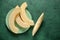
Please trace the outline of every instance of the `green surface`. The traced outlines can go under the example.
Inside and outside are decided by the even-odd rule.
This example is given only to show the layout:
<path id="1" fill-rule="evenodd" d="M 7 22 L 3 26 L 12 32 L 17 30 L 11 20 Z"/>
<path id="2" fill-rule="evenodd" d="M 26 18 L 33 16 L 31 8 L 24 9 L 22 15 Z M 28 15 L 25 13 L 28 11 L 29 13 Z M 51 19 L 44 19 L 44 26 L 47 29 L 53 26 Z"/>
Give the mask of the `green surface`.
<path id="1" fill-rule="evenodd" d="M 18 34 L 26 32 L 30 27 L 27 28 L 23 28 L 15 22 L 15 26 L 20 30 L 16 33 Z M 12 32 L 14 31 L 10 29 L 9 24 L 9 17 L 14 9 L 15 8 L 11 9 L 8 13 L 6 17 L 6 24 L 8 29 Z M 26 14 L 28 18 L 32 20 L 32 17 L 29 11 L 27 10 L 26 9 Z"/>
<path id="2" fill-rule="evenodd" d="M 60 40 L 60 0 L 0 0 L 0 40 Z M 33 19 L 35 23 L 41 13 L 44 12 L 45 13 L 44 20 L 41 26 L 41 27 L 37 33 L 33 38 L 32 35 L 32 33 L 31 35 L 32 31 L 33 27 L 32 27 L 26 32 L 22 34 L 17 35 L 13 34 L 10 32 L 9 31 L 6 26 L 5 21 L 6 16 L 9 10 L 13 8 L 18 4 L 19 5 L 20 5 L 25 1 L 26 1 L 28 5 L 27 9 L 28 9 L 31 14 L 33 18 Z"/>

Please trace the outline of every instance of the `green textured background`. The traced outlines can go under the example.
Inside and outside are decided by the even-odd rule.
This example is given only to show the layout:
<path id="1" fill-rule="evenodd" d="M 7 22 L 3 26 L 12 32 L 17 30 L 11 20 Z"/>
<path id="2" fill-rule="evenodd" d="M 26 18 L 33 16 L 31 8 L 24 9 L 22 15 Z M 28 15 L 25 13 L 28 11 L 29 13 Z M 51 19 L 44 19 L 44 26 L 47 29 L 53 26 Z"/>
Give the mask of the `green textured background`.
<path id="1" fill-rule="evenodd" d="M 60 0 L 0 0 L 0 40 L 60 40 Z M 41 13 L 44 12 L 45 13 L 44 20 L 41 26 L 41 27 L 37 33 L 33 38 L 32 35 L 32 33 L 31 35 L 33 27 L 31 27 L 28 31 L 23 34 L 20 34 L 16 35 L 10 32 L 7 28 L 5 24 L 5 19 L 7 14 L 10 9 L 14 8 L 17 4 L 20 5 L 24 2 L 25 1 L 26 1 L 28 5 L 27 9 L 29 10 L 33 18 L 33 19 L 35 23 Z"/>

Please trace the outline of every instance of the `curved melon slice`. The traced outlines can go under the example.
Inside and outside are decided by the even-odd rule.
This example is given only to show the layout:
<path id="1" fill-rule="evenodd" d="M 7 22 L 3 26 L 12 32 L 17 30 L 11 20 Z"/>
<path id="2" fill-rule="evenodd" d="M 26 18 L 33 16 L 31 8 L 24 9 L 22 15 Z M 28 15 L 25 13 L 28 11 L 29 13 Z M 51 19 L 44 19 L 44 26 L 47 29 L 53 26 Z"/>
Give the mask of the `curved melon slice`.
<path id="1" fill-rule="evenodd" d="M 13 32 L 15 30 L 11 30 L 10 26 L 9 25 L 9 19 L 10 15 L 14 10 L 16 8 L 12 8 L 14 9 L 11 9 L 8 13 L 6 17 L 6 22 L 7 28 L 11 31 L 16 34 L 20 34 L 25 32 L 31 27 L 26 28 L 22 28 L 21 26 L 16 23 L 15 24 L 16 27 L 19 31 L 17 33 Z M 32 20 L 32 17 L 29 11 L 27 10 L 26 9 L 26 14 L 28 17 L 28 18 Z M 18 29 L 18 27 L 19 27 L 19 28 Z"/>
<path id="2" fill-rule="evenodd" d="M 20 9 L 21 7 L 21 12 L 20 13 L 22 20 L 28 24 L 29 25 L 34 25 L 34 24 L 33 20 L 30 20 L 26 15 L 26 11 L 25 10 L 27 6 L 27 3 L 25 2 L 21 5 Z"/>
<path id="3" fill-rule="evenodd" d="M 31 26 L 26 23 L 24 22 L 23 21 L 19 15 L 17 15 L 16 20 L 17 24 L 21 26 L 23 28 L 29 28 Z"/>
<path id="4" fill-rule="evenodd" d="M 9 25 L 11 30 L 13 31 L 11 32 L 18 33 L 19 29 L 15 26 L 14 21 L 15 23 L 15 19 L 17 15 L 20 11 L 19 7 L 17 5 L 11 14 L 10 14 L 9 18 L 8 22 L 9 20 Z M 17 12 L 17 10 L 18 10 L 18 11 Z"/>
<path id="5" fill-rule="evenodd" d="M 32 32 L 32 36 L 34 36 L 38 30 L 41 25 L 42 22 L 44 17 L 44 13 L 42 13 L 38 19 L 34 27 Z"/>

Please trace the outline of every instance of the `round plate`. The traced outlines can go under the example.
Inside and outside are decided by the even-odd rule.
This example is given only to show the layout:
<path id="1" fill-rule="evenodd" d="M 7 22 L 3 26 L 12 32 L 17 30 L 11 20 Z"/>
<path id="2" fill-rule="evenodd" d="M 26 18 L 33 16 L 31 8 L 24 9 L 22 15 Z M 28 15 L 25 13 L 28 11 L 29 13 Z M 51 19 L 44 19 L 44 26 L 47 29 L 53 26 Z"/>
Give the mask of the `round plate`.
<path id="1" fill-rule="evenodd" d="M 18 29 L 19 29 L 18 34 L 21 33 L 23 33 L 27 31 L 30 27 L 29 28 L 25 28 L 25 29 L 21 27 L 20 27 L 19 26 L 15 21 L 15 26 L 19 27 Z M 9 17 L 11 13 L 14 9 L 15 8 L 11 9 L 8 13 L 6 17 L 6 22 L 7 28 L 11 31 L 9 27 L 9 22 L 8 24 Z M 32 17 L 29 11 L 27 10 L 26 9 L 26 14 L 28 17 L 28 18 L 32 20 Z"/>

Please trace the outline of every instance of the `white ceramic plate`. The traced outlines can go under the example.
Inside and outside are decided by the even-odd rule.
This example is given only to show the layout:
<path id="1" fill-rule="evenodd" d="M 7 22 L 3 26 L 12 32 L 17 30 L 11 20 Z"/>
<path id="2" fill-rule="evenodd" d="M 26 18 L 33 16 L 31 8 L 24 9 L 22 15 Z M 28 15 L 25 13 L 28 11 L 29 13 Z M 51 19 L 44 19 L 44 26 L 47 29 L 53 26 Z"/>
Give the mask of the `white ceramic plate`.
<path id="1" fill-rule="evenodd" d="M 14 9 L 15 8 L 11 9 L 8 13 L 6 17 L 6 22 L 7 28 L 11 31 L 9 27 L 9 22 L 8 24 L 9 17 L 11 13 Z M 30 27 L 29 28 L 25 28 L 25 29 L 21 27 L 19 27 L 19 26 L 15 21 L 15 25 L 20 28 L 17 29 L 19 29 L 18 34 L 21 33 L 23 33 L 27 31 Z M 29 11 L 27 10 L 26 9 L 26 14 L 29 18 L 30 19 L 32 20 L 32 17 Z"/>

